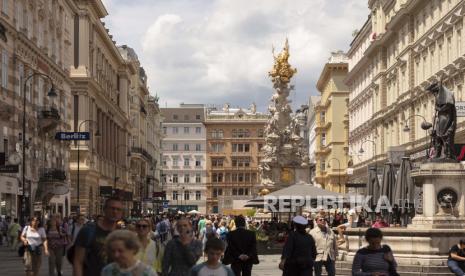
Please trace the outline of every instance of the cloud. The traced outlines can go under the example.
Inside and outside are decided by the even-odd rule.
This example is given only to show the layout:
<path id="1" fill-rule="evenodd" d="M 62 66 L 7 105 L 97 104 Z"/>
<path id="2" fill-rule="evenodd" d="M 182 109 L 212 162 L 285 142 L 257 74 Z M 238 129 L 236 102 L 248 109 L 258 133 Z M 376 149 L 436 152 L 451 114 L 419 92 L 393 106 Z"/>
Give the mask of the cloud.
<path id="1" fill-rule="evenodd" d="M 291 1 L 277 0 L 142 0 L 104 0 L 110 14 L 105 20 L 118 43 L 127 44 L 136 50 L 143 66 L 147 70 L 151 92 L 159 94 L 161 103 L 165 103 L 169 106 L 175 106 L 181 102 L 216 104 L 228 102 L 235 106 L 247 106 L 254 100 L 261 110 L 265 110 L 272 92 L 272 84 L 266 73 L 272 67 L 273 59 L 271 53 L 272 44 L 279 52 L 287 36 L 289 39 L 291 51 L 290 63 L 299 70 L 293 81 L 297 90 L 291 95 L 295 107 L 306 103 L 311 94 L 316 94 L 315 84 L 331 51 L 340 49 L 347 50 L 352 37 L 352 31 L 361 27 L 368 14 L 366 2 L 358 0 L 295 0 Z"/>

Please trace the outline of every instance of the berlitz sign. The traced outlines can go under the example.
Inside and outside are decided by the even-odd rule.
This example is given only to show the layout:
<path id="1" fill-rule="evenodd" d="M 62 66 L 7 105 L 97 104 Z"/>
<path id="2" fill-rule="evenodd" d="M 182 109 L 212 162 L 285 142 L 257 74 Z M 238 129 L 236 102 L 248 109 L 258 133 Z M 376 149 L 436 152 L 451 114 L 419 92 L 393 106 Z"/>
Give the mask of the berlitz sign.
<path id="1" fill-rule="evenodd" d="M 90 140 L 90 136 L 89 132 L 57 132 L 55 136 L 55 139 L 58 140 Z"/>
<path id="2" fill-rule="evenodd" d="M 456 102 L 455 105 L 457 113 L 457 117 L 465 117 L 465 102 L 463 101 L 461 102 Z"/>

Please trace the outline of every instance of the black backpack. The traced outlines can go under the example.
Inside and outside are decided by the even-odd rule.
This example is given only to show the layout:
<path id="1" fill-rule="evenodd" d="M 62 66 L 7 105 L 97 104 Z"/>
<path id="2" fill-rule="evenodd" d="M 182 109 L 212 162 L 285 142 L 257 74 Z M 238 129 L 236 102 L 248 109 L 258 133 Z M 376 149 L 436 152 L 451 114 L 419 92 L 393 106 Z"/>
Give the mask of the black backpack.
<path id="1" fill-rule="evenodd" d="M 88 239 L 86 243 L 86 250 L 90 247 L 95 238 L 96 230 L 96 224 L 92 223 L 85 226 L 90 228 L 89 231 Z M 66 257 L 69 263 L 72 264 L 73 264 L 75 252 L 75 244 L 73 243 L 74 244 L 70 247 L 68 249 L 66 253 Z M 72 230 L 74 233 L 74 223 L 73 226 L 73 230 Z"/>

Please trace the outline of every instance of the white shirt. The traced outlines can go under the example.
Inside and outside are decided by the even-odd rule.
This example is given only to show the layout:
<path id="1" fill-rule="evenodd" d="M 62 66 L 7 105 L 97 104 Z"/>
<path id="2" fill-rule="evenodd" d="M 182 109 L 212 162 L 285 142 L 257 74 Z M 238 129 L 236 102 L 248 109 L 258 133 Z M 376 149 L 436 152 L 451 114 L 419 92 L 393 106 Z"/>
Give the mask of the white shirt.
<path id="1" fill-rule="evenodd" d="M 33 250 L 40 245 L 41 245 L 46 238 L 46 233 L 44 228 L 40 228 L 36 230 L 29 226 L 27 226 L 23 229 L 22 236 L 27 240 L 29 245 L 31 246 Z"/>
<path id="2" fill-rule="evenodd" d="M 74 244 L 75 241 L 78 234 L 78 233 L 83 226 L 84 225 L 80 225 L 77 223 L 73 223 L 75 224 L 69 224 L 72 226 L 68 227 L 68 235 L 71 236 L 72 236 L 72 243 Z M 73 230 L 74 227 L 74 232 Z"/>
<path id="3" fill-rule="evenodd" d="M 227 276 L 228 274 L 226 269 L 221 265 L 218 268 L 212 269 L 205 265 L 198 273 L 197 275 L 200 276 Z"/>

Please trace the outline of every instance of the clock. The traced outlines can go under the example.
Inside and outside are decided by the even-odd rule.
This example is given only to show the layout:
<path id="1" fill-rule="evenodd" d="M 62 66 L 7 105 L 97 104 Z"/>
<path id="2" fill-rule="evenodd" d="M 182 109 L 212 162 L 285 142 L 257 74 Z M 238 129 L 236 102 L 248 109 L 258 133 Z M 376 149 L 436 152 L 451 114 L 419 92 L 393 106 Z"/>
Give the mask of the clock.
<path id="1" fill-rule="evenodd" d="M 8 159 L 8 162 L 13 165 L 19 165 L 21 162 L 21 157 L 18 153 L 14 153 L 10 155 Z"/>

